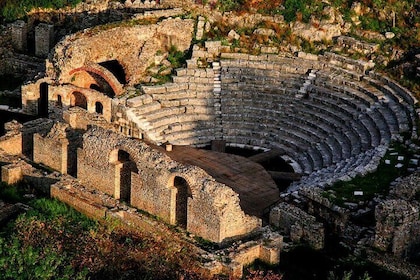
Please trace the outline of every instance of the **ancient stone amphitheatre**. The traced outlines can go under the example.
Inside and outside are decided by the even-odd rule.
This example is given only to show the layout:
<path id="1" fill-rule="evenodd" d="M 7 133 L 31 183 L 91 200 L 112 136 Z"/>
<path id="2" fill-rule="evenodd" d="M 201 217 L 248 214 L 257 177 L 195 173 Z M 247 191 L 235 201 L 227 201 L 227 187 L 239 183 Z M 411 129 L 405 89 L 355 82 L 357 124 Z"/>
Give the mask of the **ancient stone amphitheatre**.
<path id="1" fill-rule="evenodd" d="M 415 94 L 375 68 L 375 62 L 366 58 L 377 50 L 377 46 L 347 37 L 323 32 L 323 41 L 330 36 L 336 49 L 357 49 L 362 55 L 355 59 L 329 48 L 315 54 L 301 48 L 271 44 L 277 30 L 273 28 L 257 28 L 261 23 L 284 26 L 284 21 L 278 16 L 236 16 L 251 33 L 227 30 L 224 38 L 212 38 L 210 34 L 221 31 L 216 20 L 234 21 L 234 13 L 210 12 L 202 5 L 179 3 L 175 1 L 128 1 L 108 3 L 109 15 L 124 13 L 124 20 L 85 28 L 54 41 L 54 29 L 65 28 L 51 22 L 38 24 L 34 34 L 35 54 L 47 53 L 44 75 L 40 75 L 21 86 L 22 112 L 41 118 L 24 124 L 6 124 L 6 134 L 0 138 L 2 154 L 2 182 L 13 183 L 19 180 L 34 181 L 53 196 L 93 218 L 114 217 L 131 226 L 152 230 L 150 214 L 166 225 L 174 225 L 182 231 L 216 244 L 218 251 L 197 250 L 204 259 L 201 268 L 203 275 L 225 274 L 241 278 L 243 267 L 258 258 L 273 265 L 280 262 L 283 244 L 304 243 L 318 250 L 328 247 L 331 236 L 338 237 L 345 245 L 375 263 L 410 278 L 420 270 L 409 260 L 420 246 L 419 188 L 416 184 L 406 187 L 417 175 L 417 101 Z M 361 186 L 340 202 L 333 190 L 338 182 L 348 182 L 381 171 L 382 166 L 407 169 L 406 178 L 392 181 L 390 194 L 366 198 L 367 191 Z M 26 22 L 17 22 L 12 29 L 15 47 L 25 47 L 20 39 L 28 27 Z M 242 37 L 266 39 L 247 50 L 237 44 Z M 48 176 L 28 167 L 32 162 L 56 171 Z M 411 153 L 403 153 L 395 149 L 400 144 Z M 85 4 L 78 9 L 92 9 L 96 4 Z M 328 24 L 335 27 L 333 18 Z M 182 53 L 182 62 L 176 61 Z"/>

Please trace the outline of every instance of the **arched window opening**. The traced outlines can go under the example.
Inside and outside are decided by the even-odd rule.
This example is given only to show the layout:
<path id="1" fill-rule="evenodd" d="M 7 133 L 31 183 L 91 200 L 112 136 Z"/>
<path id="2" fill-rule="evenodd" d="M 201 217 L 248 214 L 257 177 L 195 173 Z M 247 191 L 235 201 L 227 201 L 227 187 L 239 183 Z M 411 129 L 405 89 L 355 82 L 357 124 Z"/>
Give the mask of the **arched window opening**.
<path id="1" fill-rule="evenodd" d="M 38 101 L 38 115 L 41 117 L 48 117 L 48 93 L 49 95 L 48 88 L 48 83 L 43 82 L 43 83 L 40 84 L 40 97 Z"/>
<path id="2" fill-rule="evenodd" d="M 71 106 L 75 107 L 76 106 L 77 106 L 86 110 L 87 110 L 87 100 L 85 96 L 80 92 L 75 91 L 77 92 L 73 92 L 71 96 Z"/>
<path id="3" fill-rule="evenodd" d="M 61 95 L 57 95 L 57 99 L 56 106 L 61 107 L 63 106 L 62 101 L 62 96 Z"/>
<path id="4" fill-rule="evenodd" d="M 103 114 L 103 107 L 102 103 L 98 102 L 96 102 L 95 105 L 95 112 L 99 114 Z"/>
<path id="5" fill-rule="evenodd" d="M 175 209 L 175 216 L 176 224 L 185 229 L 187 228 L 188 220 L 188 198 L 192 198 L 192 196 L 190 188 L 188 183 L 184 178 L 177 176 L 174 179 L 174 187 L 177 189 Z"/>
<path id="6" fill-rule="evenodd" d="M 100 89 L 99 85 L 95 84 L 91 84 L 90 87 L 90 89 L 93 89 L 97 91 L 101 91 L 101 87 Z"/>
<path id="7" fill-rule="evenodd" d="M 109 60 L 111 61 L 107 61 L 99 63 L 99 64 L 114 74 L 114 75 L 121 84 L 126 84 L 126 75 L 124 69 L 120 63 L 116 60 Z"/>

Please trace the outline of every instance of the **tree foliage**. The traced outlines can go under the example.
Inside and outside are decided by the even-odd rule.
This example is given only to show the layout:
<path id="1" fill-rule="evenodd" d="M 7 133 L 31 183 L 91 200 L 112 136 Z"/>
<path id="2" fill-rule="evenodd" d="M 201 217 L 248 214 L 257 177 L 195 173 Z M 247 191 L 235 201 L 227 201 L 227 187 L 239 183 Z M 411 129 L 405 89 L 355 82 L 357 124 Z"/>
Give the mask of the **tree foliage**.
<path id="1" fill-rule="evenodd" d="M 51 8 L 56 9 L 61 8 L 67 6 L 74 6 L 83 0 L 6 0 L 2 7 L 1 14 L 7 21 L 12 21 L 24 17 L 31 9 L 40 7 L 41 8 Z"/>

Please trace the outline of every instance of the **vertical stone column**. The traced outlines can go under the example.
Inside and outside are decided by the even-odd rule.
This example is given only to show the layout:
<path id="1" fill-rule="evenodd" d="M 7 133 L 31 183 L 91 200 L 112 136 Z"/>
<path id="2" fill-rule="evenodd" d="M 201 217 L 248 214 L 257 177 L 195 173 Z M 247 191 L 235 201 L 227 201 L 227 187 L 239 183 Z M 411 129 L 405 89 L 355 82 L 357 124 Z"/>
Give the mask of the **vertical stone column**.
<path id="1" fill-rule="evenodd" d="M 27 25 L 24 21 L 20 20 L 18 20 L 11 25 L 12 39 L 12 44 L 15 50 L 19 52 L 25 52 L 27 49 Z"/>
<path id="2" fill-rule="evenodd" d="M 47 57 L 51 47 L 52 47 L 54 39 L 54 26 L 43 23 L 40 23 L 35 29 L 35 54 L 36 56 L 45 58 Z"/>

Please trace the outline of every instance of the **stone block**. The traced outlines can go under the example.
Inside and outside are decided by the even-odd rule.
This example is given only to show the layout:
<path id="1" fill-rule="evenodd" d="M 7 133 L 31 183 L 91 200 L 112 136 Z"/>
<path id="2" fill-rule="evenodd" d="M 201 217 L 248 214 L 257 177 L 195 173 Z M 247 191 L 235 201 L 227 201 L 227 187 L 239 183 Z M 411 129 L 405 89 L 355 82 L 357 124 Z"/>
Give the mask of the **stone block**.
<path id="1" fill-rule="evenodd" d="M 280 254 L 281 248 L 271 247 L 262 245 L 261 248 L 260 256 L 259 258 L 264 262 L 270 264 L 276 264 L 280 263 Z"/>
<path id="2" fill-rule="evenodd" d="M 1 167 L 1 178 L 2 182 L 3 182 L 10 185 L 19 182 L 21 179 L 22 181 L 23 175 L 22 170 L 20 166 L 18 166 L 10 164 L 11 165 L 6 165 Z"/>
<path id="3" fill-rule="evenodd" d="M 49 24 L 41 23 L 35 29 L 35 55 L 39 57 L 46 58 L 48 55 L 50 50 L 53 45 L 54 41 L 54 26 Z"/>
<path id="4" fill-rule="evenodd" d="M 26 51 L 27 47 L 27 35 L 28 31 L 27 29 L 27 25 L 24 21 L 20 20 L 14 22 L 11 27 L 12 37 L 12 44 L 16 51 L 21 52 L 22 52 Z"/>

